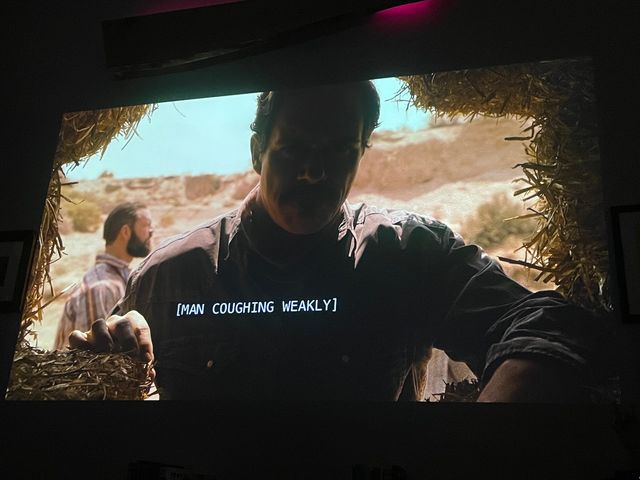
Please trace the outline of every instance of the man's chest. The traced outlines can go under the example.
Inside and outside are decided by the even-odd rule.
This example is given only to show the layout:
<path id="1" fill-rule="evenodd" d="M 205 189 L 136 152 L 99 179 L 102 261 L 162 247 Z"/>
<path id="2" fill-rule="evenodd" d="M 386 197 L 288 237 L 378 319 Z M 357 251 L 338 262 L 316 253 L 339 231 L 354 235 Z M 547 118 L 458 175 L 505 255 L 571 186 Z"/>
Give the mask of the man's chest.
<path id="1" fill-rule="evenodd" d="M 302 275 L 294 280 L 253 275 L 248 272 L 229 269 L 206 282 L 194 275 L 191 281 L 182 284 L 173 294 L 149 303 L 146 307 L 157 351 L 159 383 L 164 382 L 174 397 L 264 399 L 368 399 L 391 400 L 397 398 L 408 370 L 414 359 L 416 345 L 426 345 L 429 341 L 423 328 L 425 313 L 423 299 L 411 286 L 406 272 L 368 268 L 355 269 L 346 263 L 341 265 L 327 265 L 308 275 Z"/>

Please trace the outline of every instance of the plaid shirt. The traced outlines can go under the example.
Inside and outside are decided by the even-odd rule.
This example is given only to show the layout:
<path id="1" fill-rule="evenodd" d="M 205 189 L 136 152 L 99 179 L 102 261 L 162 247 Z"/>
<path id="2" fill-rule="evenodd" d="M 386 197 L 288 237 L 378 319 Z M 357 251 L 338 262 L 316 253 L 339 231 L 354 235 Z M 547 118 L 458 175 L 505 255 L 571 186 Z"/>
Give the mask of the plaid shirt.
<path id="1" fill-rule="evenodd" d="M 88 331 L 93 323 L 100 318 L 107 318 L 113 308 L 124 294 L 126 285 L 130 272 L 128 263 L 106 253 L 101 253 L 96 256 L 96 263 L 83 277 L 81 285 L 75 289 L 66 303 L 58 326 L 54 345 L 54 349 L 62 349 L 68 345 L 68 337 L 71 331 L 75 330 Z"/>

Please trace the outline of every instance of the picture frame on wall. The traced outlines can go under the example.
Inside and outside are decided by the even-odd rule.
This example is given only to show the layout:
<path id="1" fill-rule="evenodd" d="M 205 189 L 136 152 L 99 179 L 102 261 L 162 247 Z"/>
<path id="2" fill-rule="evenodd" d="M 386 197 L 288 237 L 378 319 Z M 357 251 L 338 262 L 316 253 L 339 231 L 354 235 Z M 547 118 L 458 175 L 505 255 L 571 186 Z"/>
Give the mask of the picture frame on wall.
<path id="1" fill-rule="evenodd" d="M 620 295 L 620 308 L 623 321 L 631 323 L 640 322 L 640 205 L 613 206 L 611 210 L 614 241 L 614 252 L 616 261 L 617 273 Z"/>
<path id="2" fill-rule="evenodd" d="M 28 275 L 32 260 L 35 242 L 35 233 L 31 231 L 2 231 L 0 235 L 0 312 L 5 313 L 19 312 L 23 306 L 23 301 Z"/>

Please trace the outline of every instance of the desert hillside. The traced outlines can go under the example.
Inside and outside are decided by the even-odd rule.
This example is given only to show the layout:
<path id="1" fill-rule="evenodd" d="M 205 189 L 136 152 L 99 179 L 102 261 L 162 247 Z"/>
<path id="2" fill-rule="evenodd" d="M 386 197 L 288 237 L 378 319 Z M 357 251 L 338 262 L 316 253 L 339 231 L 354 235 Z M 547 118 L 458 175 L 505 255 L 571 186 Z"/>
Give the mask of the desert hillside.
<path id="1" fill-rule="evenodd" d="M 501 219 L 521 213 L 524 208 L 519 201 L 512 198 L 512 192 L 519 187 L 512 182 L 520 173 L 512 166 L 525 160 L 523 144 L 516 141 L 504 141 L 505 137 L 518 136 L 522 129 L 521 121 L 477 119 L 470 123 L 446 122 L 418 131 L 381 131 L 373 133 L 372 148 L 365 153 L 350 198 L 350 202 L 365 202 L 382 207 L 407 209 L 435 217 L 447 223 L 469 240 L 484 244 L 490 254 L 515 257 L 513 250 L 518 247 L 520 239 L 531 231 L 532 225 L 513 225 L 518 222 L 503 223 Z M 65 187 L 63 193 L 77 204 L 63 202 L 61 231 L 65 247 L 65 256 L 51 266 L 55 292 L 73 283 L 80 281 L 85 270 L 92 265 L 95 254 L 103 249 L 102 224 L 107 213 L 118 203 L 136 200 L 145 201 L 153 215 L 156 243 L 236 207 L 258 180 L 257 173 L 248 172 L 231 175 L 174 176 L 118 179 L 106 171 L 96 180 L 85 181 Z M 52 346 L 56 327 L 65 299 L 61 297 L 46 308 L 42 324 L 38 330 L 38 344 L 46 349 Z M 514 276 L 526 283 L 526 274 L 507 266 Z M 541 287 L 530 282 L 532 289 Z"/>

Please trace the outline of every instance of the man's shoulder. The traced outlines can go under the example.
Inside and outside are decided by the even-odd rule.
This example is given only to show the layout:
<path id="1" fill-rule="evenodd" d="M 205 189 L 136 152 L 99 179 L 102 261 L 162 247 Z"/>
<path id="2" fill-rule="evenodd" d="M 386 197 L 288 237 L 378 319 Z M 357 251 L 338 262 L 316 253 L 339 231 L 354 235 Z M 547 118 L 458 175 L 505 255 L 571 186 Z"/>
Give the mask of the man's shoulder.
<path id="1" fill-rule="evenodd" d="M 116 266 L 115 264 L 107 262 L 97 261 L 92 267 L 87 270 L 84 276 L 85 282 L 89 284 L 96 283 L 106 278 L 114 276 L 120 276 L 119 272 L 122 268 L 122 266 Z"/>
<path id="2" fill-rule="evenodd" d="M 84 274 L 82 280 L 82 291 L 90 291 L 96 289 L 104 288 L 105 285 L 113 281 L 115 277 L 121 278 L 119 274 L 113 271 L 113 267 L 108 264 L 98 262 L 91 266 Z"/>
<path id="3" fill-rule="evenodd" d="M 196 226 L 183 233 L 167 238 L 148 255 L 138 268 L 138 272 L 143 272 L 188 256 L 199 255 L 205 255 L 215 263 L 215 257 L 221 249 L 225 249 L 229 239 L 234 233 L 235 223 L 238 213 L 238 208 Z"/>
<path id="4" fill-rule="evenodd" d="M 417 213 L 409 210 L 399 209 L 381 208 L 376 206 L 363 203 L 349 205 L 348 210 L 351 217 L 351 221 L 354 228 L 363 227 L 366 232 L 373 232 L 381 228 L 393 229 L 401 237 L 412 235 L 416 230 L 429 232 L 439 237 L 447 237 L 455 235 L 448 225 L 428 215 Z"/>
<path id="5" fill-rule="evenodd" d="M 167 239 L 154 249 L 131 275 L 124 297 L 118 305 L 118 310 L 122 312 L 133 309 L 143 312 L 144 305 L 150 301 L 152 294 L 167 297 L 180 295 L 181 291 L 175 287 L 187 289 L 193 288 L 201 289 L 207 282 L 211 282 L 212 274 L 216 273 L 221 259 L 227 255 L 230 239 L 237 229 L 239 210 L 236 209 L 196 226 L 185 232 Z"/>
<path id="6" fill-rule="evenodd" d="M 383 262 L 388 262 L 389 255 L 394 256 L 398 259 L 404 258 L 410 264 L 417 266 L 424 265 L 424 261 L 434 262 L 444 260 L 453 247 L 465 244 L 460 236 L 453 232 L 446 224 L 427 215 L 417 213 L 409 210 L 381 208 L 372 205 L 362 204 L 356 204 L 347 208 L 347 215 L 351 215 L 350 222 L 350 229 L 353 236 L 356 263 L 367 257 L 366 252 L 370 253 L 369 258 L 383 258 Z M 376 255 L 381 253 L 382 257 Z"/>
<path id="7" fill-rule="evenodd" d="M 124 290 L 125 282 L 119 275 L 113 275 L 110 271 L 108 265 L 97 263 L 90 267 L 84 275 L 80 284 L 76 284 L 71 293 L 66 303 L 84 302 L 87 296 L 95 297 L 105 294 L 110 294 L 116 291 Z"/>

